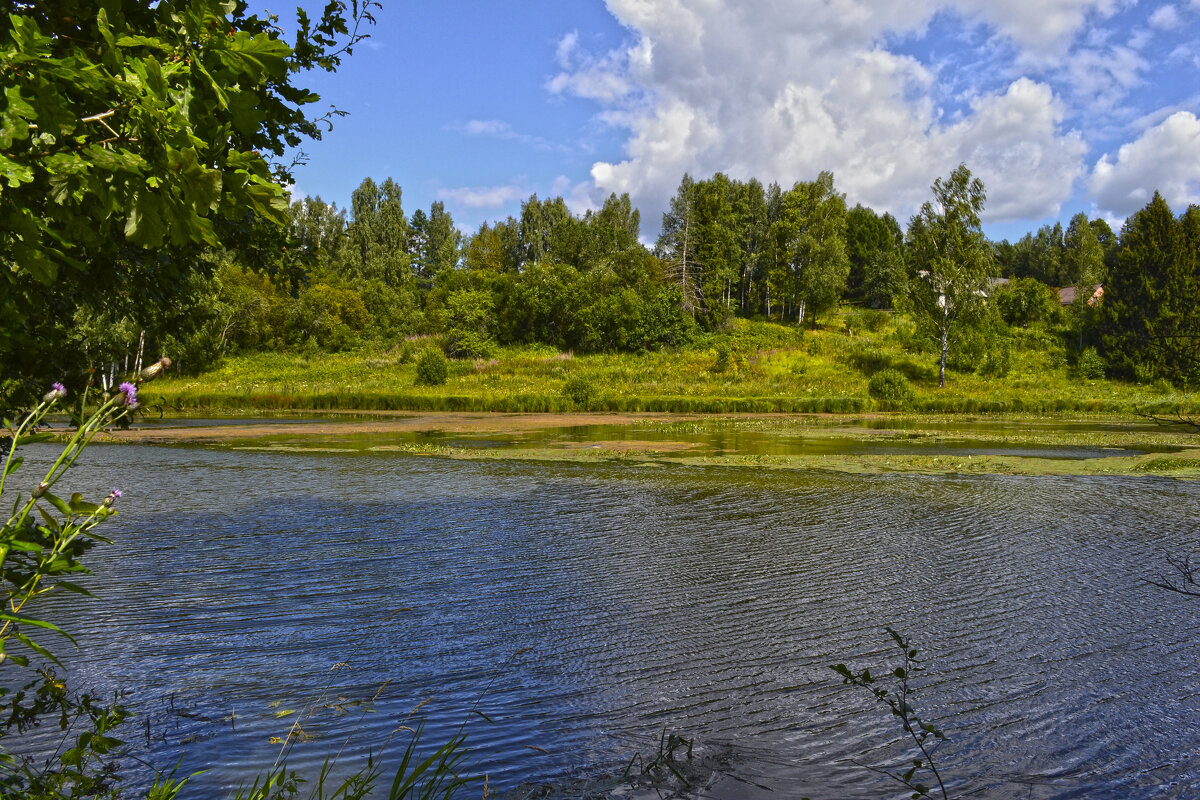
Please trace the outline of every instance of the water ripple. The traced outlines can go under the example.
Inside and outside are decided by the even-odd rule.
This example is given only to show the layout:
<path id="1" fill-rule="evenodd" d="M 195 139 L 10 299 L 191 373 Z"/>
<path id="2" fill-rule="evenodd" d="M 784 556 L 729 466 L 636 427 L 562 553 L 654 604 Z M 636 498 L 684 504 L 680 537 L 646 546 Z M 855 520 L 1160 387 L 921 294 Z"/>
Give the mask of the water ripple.
<path id="1" fill-rule="evenodd" d="M 205 765 L 197 790 L 224 790 L 272 762 L 290 719 L 274 719 L 274 707 L 302 709 L 328 685 L 326 700 L 369 698 L 390 680 L 367 714 L 320 709 L 305 726 L 322 737 L 297 748 L 296 766 L 317 764 L 353 730 L 356 754 L 378 745 L 424 700 L 431 742 L 466 724 L 478 764 L 497 788 L 623 766 L 637 749 L 652 749 L 663 729 L 729 748 L 732 766 L 703 796 L 722 798 L 769 796 L 856 797 L 889 796 L 886 783 L 845 759 L 880 762 L 903 755 L 895 727 L 868 698 L 842 686 L 827 665 L 879 666 L 889 659 L 886 624 L 909 635 L 927 660 L 918 705 L 952 734 L 941 758 L 957 787 L 991 797 L 1080 798 L 1183 798 L 1200 793 L 1200 764 L 1192 746 L 1200 724 L 1200 677 L 1194 647 L 1196 608 L 1145 584 L 1169 553 L 1191 544 L 1199 506 L 1193 485 L 1160 479 L 833 475 L 682 467 L 650 471 L 615 465 L 483 464 L 392 455 L 311 455 L 124 446 L 94 448 L 71 481 L 124 487 L 122 514 L 109 529 L 116 542 L 93 553 L 98 602 L 52 608 L 82 640 L 71 666 L 86 685 L 123 689 L 157 727 L 150 755 L 164 762 L 188 739 L 183 771 Z M 492 723 L 469 713 L 476 703 Z"/>

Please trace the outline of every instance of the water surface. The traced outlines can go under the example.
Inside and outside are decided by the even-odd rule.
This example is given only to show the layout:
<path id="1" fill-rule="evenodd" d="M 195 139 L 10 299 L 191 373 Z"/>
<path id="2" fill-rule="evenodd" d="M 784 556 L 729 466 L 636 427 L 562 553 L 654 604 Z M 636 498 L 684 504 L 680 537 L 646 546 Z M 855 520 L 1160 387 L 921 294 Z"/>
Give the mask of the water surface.
<path id="1" fill-rule="evenodd" d="M 726 765 L 703 797 L 894 797 L 892 785 L 846 759 L 882 764 L 900 755 L 893 723 L 866 697 L 842 686 L 828 665 L 879 666 L 889 657 L 884 625 L 904 631 L 928 659 L 917 703 L 952 736 L 940 757 L 956 788 L 990 797 L 1076 798 L 1187 797 L 1200 793 L 1200 677 L 1195 640 L 1198 607 L 1146 584 L 1169 553 L 1192 545 L 1199 504 L 1194 483 L 1152 478 L 852 475 L 674 465 L 472 462 L 380 452 L 307 454 L 127 445 L 94 446 L 67 480 L 73 489 L 122 487 L 121 514 L 107 529 L 116 542 L 92 552 L 98 601 L 51 609 L 82 641 L 71 667 L 84 685 L 127 689 L 129 702 L 152 722 L 149 755 L 169 766 L 184 747 L 183 772 L 209 769 L 194 780 L 193 797 L 217 795 L 273 761 L 292 718 L 274 716 L 322 697 L 293 763 L 311 767 L 355 731 L 350 756 L 379 745 L 423 700 L 429 742 L 443 741 L 465 722 L 476 765 L 497 789 L 620 771 L 635 752 L 650 752 L 665 729 L 727 753 Z"/>

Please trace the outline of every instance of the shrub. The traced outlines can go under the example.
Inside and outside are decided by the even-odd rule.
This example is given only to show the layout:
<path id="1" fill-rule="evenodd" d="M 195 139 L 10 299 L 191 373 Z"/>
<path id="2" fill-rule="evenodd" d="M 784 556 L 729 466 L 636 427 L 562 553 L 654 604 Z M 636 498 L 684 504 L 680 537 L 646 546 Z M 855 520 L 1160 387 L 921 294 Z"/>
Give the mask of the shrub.
<path id="1" fill-rule="evenodd" d="M 563 384 L 563 394 L 571 400 L 578 408 L 586 409 L 591 401 L 596 395 L 595 387 L 591 381 L 581 375 L 574 375 Z"/>
<path id="2" fill-rule="evenodd" d="M 716 344 L 716 360 L 712 369 L 713 373 L 722 373 L 729 369 L 731 363 L 732 355 L 730 346 L 728 342 L 723 341 Z"/>
<path id="3" fill-rule="evenodd" d="M 448 361 L 443 353 L 438 350 L 430 348 L 423 351 L 417 362 L 415 383 L 419 385 L 436 386 L 445 384 L 448 377 Z"/>
<path id="4" fill-rule="evenodd" d="M 1004 377 L 1010 372 L 1012 359 L 1011 348 L 1007 340 L 1000 340 L 988 350 L 980 367 L 980 374 L 989 377 Z"/>
<path id="5" fill-rule="evenodd" d="M 1033 278 L 1015 278 L 1008 285 L 999 287 L 994 293 L 995 302 L 1003 319 L 1008 325 L 1028 327 L 1030 323 L 1050 320 L 1059 309 L 1057 295 L 1054 289 Z"/>
<path id="6" fill-rule="evenodd" d="M 1080 378 L 1087 380 L 1102 379 L 1105 375 L 1105 371 L 1106 367 L 1104 359 L 1100 356 L 1094 347 L 1089 347 L 1082 352 L 1077 363 L 1077 370 Z"/>
<path id="7" fill-rule="evenodd" d="M 884 369 L 872 376 L 868 385 L 869 395 L 874 399 L 886 410 L 901 410 L 911 405 L 914 399 L 914 394 L 907 378 L 896 369 Z"/>
<path id="8" fill-rule="evenodd" d="M 846 332 L 851 335 L 856 331 L 864 331 L 874 333 L 879 332 L 888 322 L 889 316 L 886 312 L 873 309 L 866 308 L 857 310 L 847 315 L 845 322 Z"/>

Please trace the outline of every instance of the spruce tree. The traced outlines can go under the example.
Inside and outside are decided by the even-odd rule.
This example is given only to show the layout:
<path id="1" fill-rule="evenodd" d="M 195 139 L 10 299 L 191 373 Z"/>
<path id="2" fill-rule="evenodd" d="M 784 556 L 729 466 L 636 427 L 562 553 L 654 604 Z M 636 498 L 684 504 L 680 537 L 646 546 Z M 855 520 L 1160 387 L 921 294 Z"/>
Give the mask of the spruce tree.
<path id="1" fill-rule="evenodd" d="M 1156 192 L 1150 203 L 1128 219 L 1121 232 L 1121 246 L 1104 295 L 1102 345 L 1111 370 L 1121 377 L 1142 381 L 1162 377 L 1182 385 L 1195 384 L 1197 376 L 1198 313 L 1197 309 L 1196 250 L 1189 242 L 1184 224 L 1175 218 L 1165 200 Z"/>

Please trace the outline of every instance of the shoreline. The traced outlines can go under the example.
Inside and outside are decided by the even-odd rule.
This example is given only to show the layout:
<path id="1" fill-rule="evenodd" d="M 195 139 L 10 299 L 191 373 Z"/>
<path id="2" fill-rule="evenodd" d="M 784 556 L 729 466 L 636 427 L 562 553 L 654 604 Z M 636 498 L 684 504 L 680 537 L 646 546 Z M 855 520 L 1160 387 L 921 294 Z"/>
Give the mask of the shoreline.
<path id="1" fill-rule="evenodd" d="M 1200 479 L 1200 436 L 1124 416 L 1067 415 L 1053 420 L 1043 415 L 994 415 L 981 416 L 866 413 L 860 414 L 727 414 L 431 412 L 344 412 L 306 417 L 243 416 L 207 425 L 171 425 L 170 420 L 101 434 L 96 442 L 161 445 L 211 446 L 256 452 L 350 454 L 393 454 L 466 460 L 628 464 L 648 466 L 734 467 L 794 471 L 815 470 L 854 474 L 942 474 L 1155 476 L 1191 480 Z M 236 425 L 236 419 L 268 420 Z"/>

